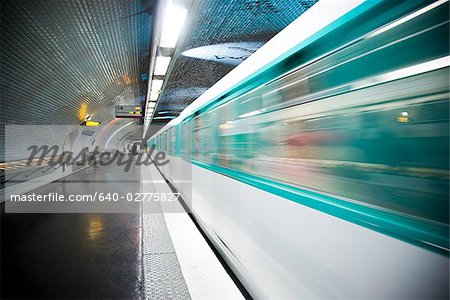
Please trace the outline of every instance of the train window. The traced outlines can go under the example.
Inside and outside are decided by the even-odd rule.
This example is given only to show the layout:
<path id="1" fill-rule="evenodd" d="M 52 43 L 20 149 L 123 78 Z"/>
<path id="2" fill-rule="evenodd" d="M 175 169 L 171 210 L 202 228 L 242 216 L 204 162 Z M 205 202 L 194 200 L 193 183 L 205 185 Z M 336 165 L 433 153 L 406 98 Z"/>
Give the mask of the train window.
<path id="1" fill-rule="evenodd" d="M 248 171 L 259 175 L 364 202 L 394 211 L 398 211 L 418 217 L 448 224 L 448 161 L 449 141 L 448 116 L 449 106 L 447 100 L 397 107 L 393 104 L 383 109 L 374 106 L 352 113 L 347 110 L 325 114 L 321 117 L 298 119 L 284 119 L 282 111 L 275 113 L 271 118 L 279 121 L 251 124 L 260 129 L 257 135 L 244 139 L 249 146 L 256 142 L 258 146 L 252 156 L 247 158 L 245 164 Z M 405 111 L 414 116 L 414 122 L 399 124 L 395 117 Z M 235 147 L 239 148 L 243 138 L 235 136 Z M 292 109 L 302 113 L 301 106 Z M 324 105 L 318 102 L 311 105 Z"/>
<path id="2" fill-rule="evenodd" d="M 189 121 L 184 124 L 183 123 L 183 128 L 184 134 L 183 134 L 185 142 L 182 148 L 184 149 L 183 151 L 185 159 L 191 159 L 192 157 L 192 153 L 193 149 L 192 145 L 193 143 L 192 130 L 192 120 L 189 120 Z"/>
<path id="3" fill-rule="evenodd" d="M 237 103 L 238 117 L 241 118 L 248 116 L 251 116 L 257 114 L 263 107 L 262 98 L 257 95 L 250 95 L 250 97 L 243 98 L 238 102 Z"/>
<path id="4" fill-rule="evenodd" d="M 283 93 L 281 90 L 277 90 L 277 88 L 275 91 L 271 91 L 263 94 L 261 96 L 263 103 L 263 107 L 266 108 L 279 104 L 283 101 L 284 97 Z"/>
<path id="5" fill-rule="evenodd" d="M 168 129 L 166 137 L 167 153 L 170 154 L 172 149 L 171 148 L 171 138 L 172 132 L 173 131 L 169 130 Z"/>
<path id="6" fill-rule="evenodd" d="M 194 123 L 193 135 L 194 159 L 204 162 L 210 162 L 210 157 L 209 155 L 210 151 L 209 147 L 211 138 L 210 133 L 209 118 L 203 116 L 199 116 L 193 119 Z"/>
<path id="7" fill-rule="evenodd" d="M 288 77 L 283 83 L 283 86 L 282 90 L 284 94 L 284 97 L 286 101 L 294 100 L 302 96 L 308 95 L 309 91 L 308 79 L 299 77 L 294 75 L 291 75 L 292 79 Z"/>
<path id="8" fill-rule="evenodd" d="M 172 128 L 171 133 L 171 154 L 174 155 L 175 155 L 176 139 L 175 128 Z"/>

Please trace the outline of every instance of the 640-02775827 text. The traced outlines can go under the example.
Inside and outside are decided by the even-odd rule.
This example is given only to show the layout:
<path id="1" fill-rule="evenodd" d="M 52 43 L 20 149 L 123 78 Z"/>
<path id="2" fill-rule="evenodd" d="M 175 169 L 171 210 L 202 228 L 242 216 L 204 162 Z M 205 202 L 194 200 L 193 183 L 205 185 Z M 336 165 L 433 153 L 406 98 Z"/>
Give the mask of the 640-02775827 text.
<path id="1" fill-rule="evenodd" d="M 154 201 L 169 202 L 179 201 L 180 193 L 153 193 L 145 192 L 127 193 L 123 195 L 119 193 L 110 193 L 96 192 L 93 194 L 73 194 L 67 195 L 58 193 L 38 194 L 34 193 L 21 195 L 11 195 L 10 200 L 14 202 L 115 202 L 121 200 L 125 200 L 130 202 L 134 201 L 135 202 Z"/>

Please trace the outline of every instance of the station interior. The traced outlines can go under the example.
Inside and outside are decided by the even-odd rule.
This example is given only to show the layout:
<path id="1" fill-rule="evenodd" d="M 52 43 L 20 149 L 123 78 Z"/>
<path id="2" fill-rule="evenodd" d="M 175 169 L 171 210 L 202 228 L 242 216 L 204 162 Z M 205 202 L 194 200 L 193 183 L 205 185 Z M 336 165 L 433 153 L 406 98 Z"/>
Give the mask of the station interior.
<path id="1" fill-rule="evenodd" d="M 15 0 L 0 0 L 0 118 L 1 299 L 449 299 L 449 182 L 450 8 L 448 0 Z"/>

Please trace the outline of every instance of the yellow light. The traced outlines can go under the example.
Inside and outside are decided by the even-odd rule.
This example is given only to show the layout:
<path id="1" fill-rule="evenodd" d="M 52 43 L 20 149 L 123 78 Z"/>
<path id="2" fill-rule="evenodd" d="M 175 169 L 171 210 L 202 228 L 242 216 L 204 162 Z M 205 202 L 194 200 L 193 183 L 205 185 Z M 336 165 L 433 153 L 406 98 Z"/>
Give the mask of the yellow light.
<path id="1" fill-rule="evenodd" d="M 90 240 L 95 240 L 101 237 L 104 231 L 103 226 L 102 218 L 101 218 L 97 216 L 93 216 L 95 217 L 91 217 L 89 221 L 88 236 Z"/>
<path id="2" fill-rule="evenodd" d="M 141 109 L 141 107 L 140 106 L 136 106 L 135 109 L 136 110 L 140 111 Z"/>
<path id="3" fill-rule="evenodd" d="M 129 74 L 125 74 L 123 77 L 124 82 L 128 87 L 131 83 L 131 80 L 129 76 L 127 75 Z"/>
<path id="4" fill-rule="evenodd" d="M 409 118 L 407 117 L 397 117 L 397 121 L 401 123 L 407 123 L 409 122 Z"/>
<path id="5" fill-rule="evenodd" d="M 87 112 L 87 106 L 88 106 L 86 102 L 84 100 L 80 107 L 78 113 L 78 117 L 80 121 L 84 120 L 85 117 Z"/>
<path id="6" fill-rule="evenodd" d="M 86 126 L 95 127 L 101 126 L 101 122 L 99 121 L 86 121 Z"/>

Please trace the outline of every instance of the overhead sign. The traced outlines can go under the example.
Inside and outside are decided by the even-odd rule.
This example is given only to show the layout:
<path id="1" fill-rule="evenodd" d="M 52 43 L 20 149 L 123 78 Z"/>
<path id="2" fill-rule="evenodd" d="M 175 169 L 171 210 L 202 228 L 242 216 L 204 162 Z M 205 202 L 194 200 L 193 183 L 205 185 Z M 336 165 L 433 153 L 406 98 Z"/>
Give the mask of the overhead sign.
<path id="1" fill-rule="evenodd" d="M 140 106 L 126 105 L 116 105 L 115 108 L 115 117 L 118 118 L 142 118 L 142 107 Z"/>

